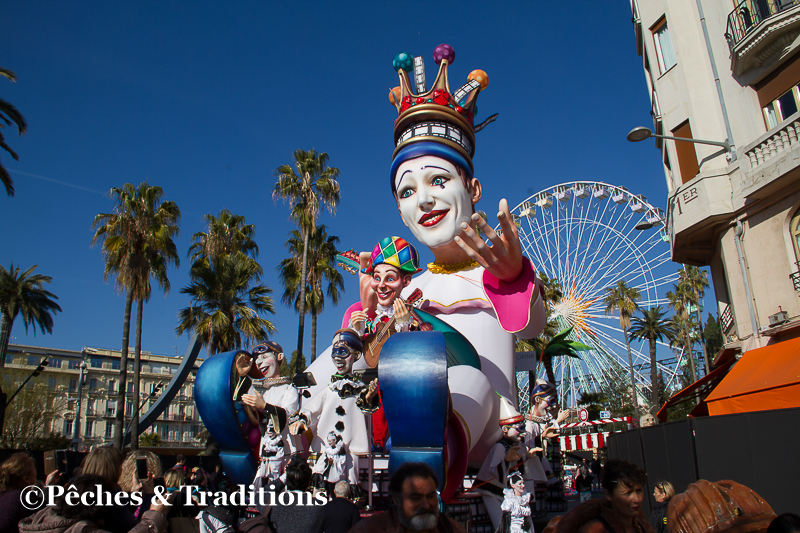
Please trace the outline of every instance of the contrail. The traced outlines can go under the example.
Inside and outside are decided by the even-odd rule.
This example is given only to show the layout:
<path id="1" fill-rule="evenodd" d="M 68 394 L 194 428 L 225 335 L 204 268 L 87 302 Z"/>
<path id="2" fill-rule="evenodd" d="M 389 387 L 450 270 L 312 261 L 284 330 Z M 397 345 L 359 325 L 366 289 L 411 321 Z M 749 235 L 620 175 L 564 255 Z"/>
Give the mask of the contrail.
<path id="1" fill-rule="evenodd" d="M 47 177 L 30 173 L 15 170 L 7 169 L 12 173 L 34 178 L 53 183 L 72 188 L 96 194 L 103 196 L 107 196 L 107 192 L 100 191 L 84 187 L 70 183 Z"/>

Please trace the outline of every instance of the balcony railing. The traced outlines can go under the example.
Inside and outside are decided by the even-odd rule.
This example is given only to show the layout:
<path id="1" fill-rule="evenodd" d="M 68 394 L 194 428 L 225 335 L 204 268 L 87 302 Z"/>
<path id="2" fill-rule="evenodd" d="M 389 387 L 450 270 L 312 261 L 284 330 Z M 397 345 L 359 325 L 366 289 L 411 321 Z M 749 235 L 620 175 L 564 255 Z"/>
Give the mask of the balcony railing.
<path id="1" fill-rule="evenodd" d="M 779 13 L 795 5 L 800 4 L 800 0 L 742 0 L 728 16 L 726 31 L 725 37 L 731 50 L 748 34 L 763 21 L 770 17 Z"/>
<path id="2" fill-rule="evenodd" d="M 728 333 L 732 328 L 734 323 L 731 310 L 728 304 L 719 316 L 720 324 L 721 324 L 723 333 Z"/>
<path id="3" fill-rule="evenodd" d="M 798 271 L 793 273 L 789 276 L 793 283 L 794 289 L 796 292 L 800 292 L 800 270 Z"/>

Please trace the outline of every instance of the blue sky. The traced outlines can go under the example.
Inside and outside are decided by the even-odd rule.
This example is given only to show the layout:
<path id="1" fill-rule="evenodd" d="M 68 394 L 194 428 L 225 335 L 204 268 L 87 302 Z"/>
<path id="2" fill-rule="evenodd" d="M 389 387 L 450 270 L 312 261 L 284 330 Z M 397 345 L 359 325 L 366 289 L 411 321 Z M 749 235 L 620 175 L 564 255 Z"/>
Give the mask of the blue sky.
<path id="1" fill-rule="evenodd" d="M 431 51 L 440 43 L 450 43 L 457 53 L 450 74 L 451 86 L 458 87 L 473 68 L 488 72 L 490 84 L 479 100 L 479 120 L 497 111 L 500 119 L 478 134 L 475 170 L 485 189 L 479 208 L 493 214 L 502 196 L 513 205 L 545 187 L 572 180 L 597 180 L 625 186 L 663 208 L 667 193 L 658 153 L 652 143 L 630 144 L 624 137 L 633 126 L 651 124 L 649 99 L 635 46 L 629 2 L 578 2 L 546 5 L 536 2 L 53 2 L 12 0 L 4 4 L 0 64 L 19 75 L 17 84 L 0 79 L 0 96 L 17 106 L 29 123 L 29 133 L 21 138 L 6 129 L 6 141 L 21 156 L 18 163 L 1 151 L 0 157 L 16 182 L 16 197 L 0 196 L 0 264 L 39 265 L 37 272 L 54 277 L 51 287 L 64 311 L 56 316 L 53 335 L 27 334 L 19 321 L 12 330 L 12 342 L 79 350 L 83 345 L 120 349 L 124 297 L 114 291 L 113 281 L 104 282 L 100 248 L 90 248 L 92 217 L 113 208 L 106 192 L 127 182 L 159 184 L 182 211 L 181 234 L 176 242 L 183 257 L 179 268 L 169 270 L 172 289 L 167 297 L 155 292 L 144 310 L 143 347 L 156 354 L 184 353 L 189 336 L 176 337 L 177 312 L 190 302 L 179 290 L 189 282 L 187 250 L 193 233 L 204 230 L 202 215 L 226 208 L 254 223 L 266 280 L 277 299 L 276 338 L 289 352 L 296 344 L 297 315 L 279 302 L 281 290 L 274 268 L 286 254 L 284 243 L 290 229 L 287 205 L 271 200 L 274 168 L 291 161 L 295 148 L 324 150 L 341 173 L 342 201 L 335 216 L 320 219 L 346 248 L 369 249 L 386 235 L 410 236 L 399 218 L 388 185 L 394 111 L 386 96 L 398 82 L 391 61 L 398 52 L 425 56 L 429 81 L 436 75 Z M 320 318 L 318 343 L 323 347 L 340 323 L 342 309 L 330 307 Z M 347 304 L 357 299 L 356 277 L 347 275 Z M 427 249 L 421 249 L 423 261 L 433 260 Z"/>

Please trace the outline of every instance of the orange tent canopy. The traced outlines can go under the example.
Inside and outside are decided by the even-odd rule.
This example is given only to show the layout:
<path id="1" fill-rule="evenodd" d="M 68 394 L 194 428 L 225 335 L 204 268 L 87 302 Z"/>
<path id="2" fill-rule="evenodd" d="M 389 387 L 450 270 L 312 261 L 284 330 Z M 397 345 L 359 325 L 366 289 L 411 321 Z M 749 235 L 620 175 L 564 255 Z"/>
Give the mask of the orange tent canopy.
<path id="1" fill-rule="evenodd" d="M 746 352 L 738 362 L 705 400 L 710 416 L 725 414 L 800 407 L 800 337 Z"/>

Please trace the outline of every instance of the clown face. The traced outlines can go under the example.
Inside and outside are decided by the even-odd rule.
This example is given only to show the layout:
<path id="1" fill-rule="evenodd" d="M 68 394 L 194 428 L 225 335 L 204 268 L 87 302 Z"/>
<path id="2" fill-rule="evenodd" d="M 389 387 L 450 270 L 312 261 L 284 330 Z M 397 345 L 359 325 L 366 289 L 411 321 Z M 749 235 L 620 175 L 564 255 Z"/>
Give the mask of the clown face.
<path id="1" fill-rule="evenodd" d="M 480 199 L 480 186 L 476 179 L 472 181 L 472 191 L 467 189 L 455 166 L 442 158 L 431 156 L 424 156 L 407 161 L 398 167 L 395 177 L 398 207 L 405 224 L 419 241 L 429 247 L 435 248 L 447 245 L 461 232 L 461 223 L 470 224 L 470 218 L 474 211 L 473 206 Z"/>
<path id="2" fill-rule="evenodd" d="M 510 424 L 502 426 L 502 432 L 505 437 L 513 442 L 519 442 L 525 434 L 525 426 L 523 422 L 519 424 Z"/>
<path id="3" fill-rule="evenodd" d="M 253 354 L 256 358 L 256 365 L 266 378 L 272 378 L 278 376 L 280 371 L 280 364 L 283 358 L 283 353 L 279 354 L 272 351 L 262 345 L 259 345 L 253 350 Z"/>
<path id="4" fill-rule="evenodd" d="M 534 400 L 534 407 L 531 409 L 534 416 L 542 417 L 549 412 L 557 411 L 558 407 L 557 397 L 550 395 L 552 396 L 545 396 L 539 397 Z"/>
<path id="5" fill-rule="evenodd" d="M 374 269 L 370 286 L 377 296 L 379 304 L 383 306 L 391 306 L 396 298 L 400 296 L 402 289 L 408 285 L 411 279 L 410 275 L 404 274 L 397 268 L 386 263 L 377 265 Z"/>
<path id="6" fill-rule="evenodd" d="M 336 369 L 337 373 L 341 375 L 349 374 L 352 370 L 353 364 L 360 356 L 360 352 L 350 346 L 345 342 L 340 341 L 334 344 L 332 349 L 331 356 Z"/>

